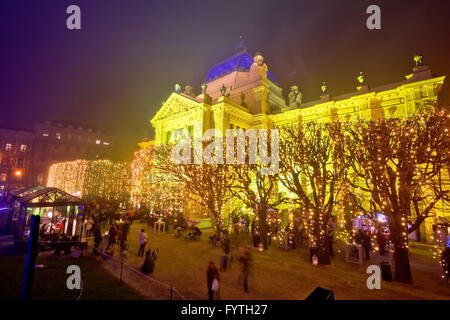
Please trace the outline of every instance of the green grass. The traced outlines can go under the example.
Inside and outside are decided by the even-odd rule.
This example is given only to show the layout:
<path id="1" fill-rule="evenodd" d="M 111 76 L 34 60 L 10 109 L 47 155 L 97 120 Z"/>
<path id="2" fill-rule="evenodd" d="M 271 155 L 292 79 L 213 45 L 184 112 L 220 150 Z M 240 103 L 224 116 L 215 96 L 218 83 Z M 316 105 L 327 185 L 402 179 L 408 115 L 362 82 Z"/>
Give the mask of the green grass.
<path id="1" fill-rule="evenodd" d="M 261 252 L 251 249 L 253 259 L 249 285 L 250 293 L 245 293 L 238 283 L 239 267 L 237 262 L 231 263 L 231 270 L 221 274 L 220 289 L 222 299 L 305 299 L 318 285 L 335 291 L 335 299 L 450 299 L 450 286 L 440 278 L 441 267 L 429 258 L 411 253 L 411 260 L 414 285 L 382 281 L 382 290 L 368 290 L 366 284 L 367 277 L 366 270 L 368 265 L 379 263 L 375 260 L 365 261 L 363 266 L 345 263 L 342 250 L 333 260 L 331 265 L 314 267 L 309 261 L 309 253 L 307 248 L 286 251 L 278 249 L 273 244 L 267 251 Z M 144 224 L 135 222 L 131 227 L 128 239 L 130 245 L 127 263 L 138 269 L 144 260 L 137 256 L 138 244 L 138 234 L 141 228 L 145 228 L 149 236 L 148 248 L 161 250 L 152 277 L 158 280 L 172 285 L 189 299 L 207 299 L 206 272 L 208 261 L 212 260 L 219 266 L 221 252 L 220 248 L 213 249 L 208 241 L 208 233 L 204 232 L 201 241 L 191 241 L 180 238 L 175 238 L 173 234 L 162 234 L 154 233 Z M 168 299 L 165 290 L 158 298 L 154 284 L 139 277 L 129 277 L 124 280 L 146 297 Z M 250 238 L 246 235 L 241 237 L 232 237 L 236 255 L 239 243 L 250 245 Z M 117 267 L 111 269 L 114 274 L 118 274 Z"/>
<path id="2" fill-rule="evenodd" d="M 48 267 L 44 269 L 35 269 L 32 296 L 32 300 L 75 300 L 79 295 L 81 300 L 139 299 L 144 298 L 125 284 L 121 282 L 101 266 L 98 261 L 90 257 L 81 257 L 77 259 L 73 258 L 41 259 L 39 257 L 36 264 L 43 264 Z M 25 262 L 25 257 L 9 256 L 0 256 L 0 300 L 15 300 L 20 299 L 21 294 L 23 277 Z M 76 289 L 70 290 L 66 287 L 66 282 L 69 275 L 66 272 L 68 265 L 77 265 L 80 267 L 83 286 L 82 292 Z"/>
<path id="3" fill-rule="evenodd" d="M 363 266 L 345 263 L 342 250 L 332 260 L 331 265 L 313 267 L 310 262 L 308 249 L 304 247 L 294 250 L 280 250 L 273 245 L 263 253 L 251 248 L 252 264 L 249 282 L 250 293 L 245 293 L 238 281 L 240 270 L 235 258 L 229 271 L 220 273 L 220 299 L 304 299 L 318 286 L 333 290 L 337 299 L 450 299 L 450 285 L 440 278 L 441 270 L 439 264 L 430 258 L 430 252 L 416 248 L 411 250 L 411 265 L 414 283 L 413 285 L 382 281 L 381 290 L 369 290 L 366 286 L 367 275 L 366 270 L 369 264 L 379 264 L 376 259 L 365 261 Z M 33 299 L 75 299 L 79 294 L 78 290 L 71 291 L 66 288 L 67 266 L 75 264 L 80 266 L 84 285 L 84 290 L 80 300 L 129 299 L 169 299 L 170 294 L 168 289 L 124 267 L 123 278 L 127 285 L 119 283 L 120 263 L 87 257 L 82 257 L 78 259 L 38 259 L 37 263 L 47 265 L 48 269 L 37 269 L 35 275 Z M 131 227 L 128 239 L 130 246 L 126 263 L 138 270 L 144 259 L 137 256 L 140 229 L 145 228 L 149 236 L 148 248 L 160 250 L 152 278 L 172 286 L 188 299 L 207 299 L 206 270 L 209 260 L 214 261 L 218 267 L 222 252 L 220 248 L 212 248 L 208 240 L 208 232 L 204 230 L 201 241 L 190 241 L 183 238 L 175 238 L 173 234 L 154 233 L 146 224 L 135 222 Z M 20 298 L 25 259 L 21 257 L 0 256 L 0 300 Z M 249 235 L 232 235 L 232 245 L 236 256 L 239 245 L 250 245 Z M 118 258 L 119 254 L 117 247 L 114 256 Z"/>

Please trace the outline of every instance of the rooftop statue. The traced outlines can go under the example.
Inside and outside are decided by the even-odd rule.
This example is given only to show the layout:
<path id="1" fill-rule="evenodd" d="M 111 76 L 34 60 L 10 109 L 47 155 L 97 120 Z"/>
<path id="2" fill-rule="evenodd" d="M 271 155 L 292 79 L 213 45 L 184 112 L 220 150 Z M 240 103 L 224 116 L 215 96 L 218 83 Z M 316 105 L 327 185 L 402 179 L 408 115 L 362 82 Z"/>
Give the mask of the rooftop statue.
<path id="1" fill-rule="evenodd" d="M 365 85 L 365 74 L 364 76 L 363 72 L 360 72 L 359 76 L 357 78 L 358 81 L 361 86 Z"/>
<path id="2" fill-rule="evenodd" d="M 267 72 L 268 68 L 266 64 L 264 63 L 264 59 L 261 53 L 257 52 L 253 58 L 253 62 L 254 61 L 250 68 L 250 72 L 257 72 L 259 76 L 263 78 L 267 77 Z"/>
<path id="3" fill-rule="evenodd" d="M 423 56 L 420 54 L 418 54 L 414 56 L 414 60 L 416 67 L 421 66 L 423 63 Z"/>
<path id="4" fill-rule="evenodd" d="M 297 86 L 291 86 L 291 91 L 288 96 L 288 101 L 289 107 L 295 107 L 293 108 L 299 107 L 302 101 L 302 95 L 299 91 Z"/>
<path id="5" fill-rule="evenodd" d="M 192 86 L 188 85 L 185 87 L 184 94 L 192 97 L 196 97 L 195 96 Z"/>
<path id="6" fill-rule="evenodd" d="M 322 83 L 321 90 L 323 95 L 329 94 L 328 93 L 328 86 L 326 82 L 325 81 Z"/>

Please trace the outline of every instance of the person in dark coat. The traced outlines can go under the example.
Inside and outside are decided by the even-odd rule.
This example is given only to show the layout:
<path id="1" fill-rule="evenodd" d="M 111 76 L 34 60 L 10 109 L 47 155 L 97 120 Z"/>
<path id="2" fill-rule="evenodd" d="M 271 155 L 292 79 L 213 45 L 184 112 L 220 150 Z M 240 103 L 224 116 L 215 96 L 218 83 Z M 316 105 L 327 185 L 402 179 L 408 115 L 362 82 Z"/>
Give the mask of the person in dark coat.
<path id="1" fill-rule="evenodd" d="M 145 259 L 143 264 L 140 269 L 140 271 L 144 274 L 150 274 L 153 272 L 155 263 L 153 256 L 151 253 L 151 250 L 148 250 L 145 255 Z"/>
<path id="2" fill-rule="evenodd" d="M 257 248 L 258 248 L 260 241 L 261 243 L 261 238 L 259 233 L 260 232 L 256 231 L 255 232 L 253 235 L 253 246 Z"/>
<path id="3" fill-rule="evenodd" d="M 327 226 L 326 235 L 328 247 L 329 252 L 331 257 L 335 256 L 334 255 L 333 245 L 334 239 L 334 232 L 337 227 L 337 222 L 335 217 L 333 216 L 332 215 L 329 219 Z"/>
<path id="4" fill-rule="evenodd" d="M 377 234 L 377 241 L 380 251 L 380 255 L 384 255 L 385 253 L 385 248 L 387 243 L 387 239 L 386 235 L 383 234 L 381 230 L 379 230 Z"/>
<path id="5" fill-rule="evenodd" d="M 370 236 L 365 232 L 361 229 L 359 229 L 357 234 L 356 234 L 355 238 L 357 242 L 358 243 L 362 245 L 364 249 L 365 257 L 368 260 L 370 260 L 370 251 L 371 249 Z"/>
<path id="6" fill-rule="evenodd" d="M 210 261 L 206 272 L 207 280 L 207 286 L 208 290 L 209 300 L 213 300 L 214 294 L 214 290 L 213 292 L 212 287 L 214 279 L 215 279 L 218 281 L 220 280 L 219 273 L 214 263 L 215 262 Z"/>
<path id="7" fill-rule="evenodd" d="M 93 251 L 94 255 L 98 255 L 98 249 L 99 245 L 102 240 L 102 236 L 99 223 L 97 222 L 95 222 L 93 227 L 94 241 L 94 247 Z"/>
<path id="8" fill-rule="evenodd" d="M 228 263 L 228 258 L 230 250 L 230 240 L 227 238 L 229 237 L 224 237 L 221 244 L 222 245 L 223 253 L 221 257 L 220 270 L 221 271 L 226 272 L 227 267 Z"/>
<path id="9" fill-rule="evenodd" d="M 248 278 L 250 271 L 250 265 L 251 257 L 250 253 L 247 248 L 241 246 L 240 250 L 239 261 L 241 265 L 241 274 L 239 278 L 239 283 L 241 283 L 241 278 L 243 281 L 244 287 L 244 291 L 248 293 Z"/>
<path id="10" fill-rule="evenodd" d="M 112 224 L 110 228 L 108 234 L 108 250 L 111 246 L 113 247 L 116 242 L 117 228 L 115 224 Z"/>

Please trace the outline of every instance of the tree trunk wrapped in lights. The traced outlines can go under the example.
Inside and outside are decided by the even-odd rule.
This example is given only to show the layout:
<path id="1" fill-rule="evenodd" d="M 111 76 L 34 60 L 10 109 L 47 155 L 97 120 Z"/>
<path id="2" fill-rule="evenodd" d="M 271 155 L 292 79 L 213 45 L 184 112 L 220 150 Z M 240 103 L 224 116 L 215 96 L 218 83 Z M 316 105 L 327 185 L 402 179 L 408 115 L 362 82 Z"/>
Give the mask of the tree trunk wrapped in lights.
<path id="1" fill-rule="evenodd" d="M 261 161 L 261 151 L 265 149 L 267 157 L 272 159 L 272 161 L 276 158 L 276 163 L 279 163 L 278 143 L 276 150 L 273 148 L 274 144 L 272 142 L 273 136 L 266 131 L 260 130 L 258 137 L 255 131 L 255 138 L 252 142 L 250 137 L 245 137 L 243 130 L 238 130 L 237 138 L 238 142 L 235 146 L 238 146 L 240 137 L 243 138 L 245 156 L 240 163 L 229 166 L 232 179 L 230 179 L 230 190 L 232 195 L 238 198 L 249 208 L 251 208 L 258 218 L 258 227 L 262 245 L 267 250 L 268 238 L 268 234 L 267 219 L 269 210 L 276 207 L 285 200 L 279 197 L 277 186 L 279 177 L 278 170 L 274 170 L 273 166 L 273 162 Z M 255 161 L 251 161 L 252 148 L 260 150 L 258 157 L 255 152 Z M 235 148 L 235 159 L 239 157 L 239 152 Z M 265 135 L 266 139 L 261 139 L 261 134 Z M 276 139 L 278 142 L 278 133 Z"/>
<path id="2" fill-rule="evenodd" d="M 338 183 L 343 170 L 342 166 L 335 156 L 334 149 L 340 126 L 338 122 L 323 124 L 311 122 L 300 126 L 286 126 L 281 128 L 280 151 L 280 175 L 282 184 L 296 197 L 292 200 L 303 208 L 305 227 L 307 234 L 312 241 L 312 245 L 318 249 L 319 264 L 330 264 L 329 254 L 330 255 L 326 234 L 328 222 L 335 204 L 338 191 Z"/>
<path id="3" fill-rule="evenodd" d="M 147 206 L 151 205 L 152 197 L 156 191 L 153 174 L 154 149 L 153 145 L 146 148 L 135 152 L 133 160 L 131 164 L 132 178 L 131 196 L 131 200 L 134 206 L 137 206 L 137 204 L 146 204 Z"/>
<path id="4" fill-rule="evenodd" d="M 381 119 L 369 122 L 359 121 L 345 125 L 345 129 L 340 135 L 337 153 L 339 158 L 348 168 L 345 184 L 347 193 L 352 193 L 352 188 L 362 190 L 370 195 L 370 206 L 384 213 L 387 217 L 391 233 L 391 239 L 395 248 L 395 280 L 411 284 L 412 280 L 410 269 L 408 247 L 408 234 L 416 230 L 425 219 L 430 216 L 430 212 L 438 201 L 447 199 L 448 190 L 444 190 L 441 175 L 449 160 L 448 148 L 450 143 L 448 129 L 449 120 L 447 112 L 441 111 L 427 115 L 423 114 L 413 116 L 407 119 Z M 412 209 L 415 213 L 415 221 L 410 221 Z M 357 177 L 362 183 L 355 183 L 351 176 Z"/>

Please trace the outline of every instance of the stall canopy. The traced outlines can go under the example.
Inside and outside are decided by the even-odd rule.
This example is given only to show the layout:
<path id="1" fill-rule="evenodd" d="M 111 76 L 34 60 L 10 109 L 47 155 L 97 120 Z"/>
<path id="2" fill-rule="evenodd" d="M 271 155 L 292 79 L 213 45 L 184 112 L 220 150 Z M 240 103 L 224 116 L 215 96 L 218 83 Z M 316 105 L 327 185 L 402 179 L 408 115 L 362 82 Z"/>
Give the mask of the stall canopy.
<path id="1" fill-rule="evenodd" d="M 29 208 L 36 207 L 46 207 L 69 206 L 73 206 L 80 205 L 82 200 L 59 189 L 47 187 L 33 192 L 24 196 L 17 200 L 21 206 Z"/>
<path id="2" fill-rule="evenodd" d="M 44 189 L 44 187 L 37 185 L 39 186 L 36 186 L 24 188 L 17 189 L 10 192 L 10 195 L 15 199 L 26 196 L 36 191 Z"/>

